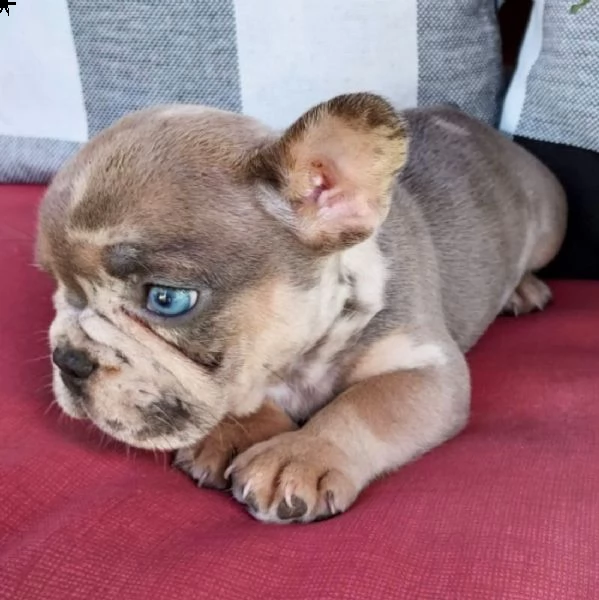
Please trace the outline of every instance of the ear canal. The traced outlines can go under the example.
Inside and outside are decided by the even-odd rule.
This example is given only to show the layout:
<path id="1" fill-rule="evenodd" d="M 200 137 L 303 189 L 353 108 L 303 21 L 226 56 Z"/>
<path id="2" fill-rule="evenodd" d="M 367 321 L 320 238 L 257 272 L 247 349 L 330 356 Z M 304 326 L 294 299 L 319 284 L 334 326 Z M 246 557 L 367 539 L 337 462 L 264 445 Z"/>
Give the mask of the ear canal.
<path id="1" fill-rule="evenodd" d="M 407 158 L 408 142 L 405 126 L 398 114 L 386 100 L 373 94 L 352 94 L 337 97 L 310 110 L 290 127 L 279 140 L 257 152 L 250 162 L 251 174 L 276 189 L 278 195 L 267 194 L 264 201 L 267 210 L 295 231 L 301 240 L 314 249 L 333 251 L 352 245 L 369 237 L 388 215 L 392 184 Z"/>

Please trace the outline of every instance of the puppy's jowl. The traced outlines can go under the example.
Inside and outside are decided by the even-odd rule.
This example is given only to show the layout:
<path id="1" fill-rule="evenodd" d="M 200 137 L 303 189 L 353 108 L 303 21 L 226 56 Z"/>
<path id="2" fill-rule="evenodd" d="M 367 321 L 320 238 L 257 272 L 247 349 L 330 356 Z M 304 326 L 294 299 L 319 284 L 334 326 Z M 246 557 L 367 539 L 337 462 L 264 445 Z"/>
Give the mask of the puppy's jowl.
<path id="1" fill-rule="evenodd" d="M 450 108 L 397 112 L 378 96 L 358 94 L 338 97 L 309 111 L 280 136 L 248 117 L 192 106 L 159 107 L 130 115 L 91 141 L 54 179 L 41 208 L 38 247 L 39 262 L 56 278 L 56 316 L 50 331 L 54 365 L 54 391 L 60 405 L 70 416 L 91 419 L 101 430 L 135 447 L 179 450 L 175 462 L 203 486 L 228 487 L 256 518 L 272 522 L 314 521 L 345 511 L 373 478 L 397 468 L 455 435 L 467 421 L 470 395 L 469 376 L 464 356 L 500 311 L 525 312 L 544 307 L 550 290 L 532 274 L 556 254 L 565 230 L 565 204 L 562 190 L 549 172 L 529 154 L 489 128 Z"/>

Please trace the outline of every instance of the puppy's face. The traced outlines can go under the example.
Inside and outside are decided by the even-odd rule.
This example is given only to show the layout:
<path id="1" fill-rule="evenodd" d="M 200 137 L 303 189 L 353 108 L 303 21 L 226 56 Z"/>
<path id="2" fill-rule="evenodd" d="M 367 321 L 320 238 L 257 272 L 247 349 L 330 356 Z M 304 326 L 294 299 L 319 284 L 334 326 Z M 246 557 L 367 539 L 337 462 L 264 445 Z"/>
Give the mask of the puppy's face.
<path id="1" fill-rule="evenodd" d="M 200 107 L 155 108 L 128 116 L 93 140 L 57 175 L 41 205 L 38 241 L 38 262 L 56 278 L 55 318 L 50 329 L 54 391 L 58 403 L 70 416 L 88 418 L 108 434 L 137 447 L 172 449 L 198 442 L 227 414 L 244 415 L 258 409 L 272 375 L 302 354 L 327 328 L 332 317 L 326 306 L 334 284 L 332 267 L 338 252 L 369 237 L 386 216 L 392 178 L 405 159 L 405 135 L 396 114 L 382 99 L 367 95 L 344 96 L 313 109 L 279 138 L 249 118 Z"/>

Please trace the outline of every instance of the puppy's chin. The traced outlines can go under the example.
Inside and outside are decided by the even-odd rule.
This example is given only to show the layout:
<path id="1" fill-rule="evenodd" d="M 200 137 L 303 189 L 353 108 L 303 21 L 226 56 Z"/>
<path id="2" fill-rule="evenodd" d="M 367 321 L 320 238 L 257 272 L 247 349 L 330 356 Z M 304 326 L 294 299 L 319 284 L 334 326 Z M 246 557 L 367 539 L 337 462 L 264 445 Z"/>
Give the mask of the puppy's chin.
<path id="1" fill-rule="evenodd" d="M 129 446 L 145 450 L 174 451 L 191 446 L 204 438 L 208 432 L 199 432 L 192 428 L 158 436 L 151 436 L 144 438 L 144 431 L 135 431 L 124 428 L 121 429 L 119 425 L 115 426 L 105 421 L 95 421 L 91 420 L 99 429 L 113 438 Z"/>

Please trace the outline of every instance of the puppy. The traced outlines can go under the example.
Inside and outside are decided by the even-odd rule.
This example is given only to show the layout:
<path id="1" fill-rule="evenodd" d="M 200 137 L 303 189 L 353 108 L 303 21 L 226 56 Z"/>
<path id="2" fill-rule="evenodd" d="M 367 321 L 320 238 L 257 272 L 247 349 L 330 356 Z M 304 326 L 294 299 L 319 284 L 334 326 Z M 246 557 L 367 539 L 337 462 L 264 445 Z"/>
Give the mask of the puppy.
<path id="1" fill-rule="evenodd" d="M 555 256 L 565 232 L 565 195 L 553 176 L 536 159 L 497 132 L 450 107 L 396 112 L 385 100 L 369 93 L 339 96 L 310 110 L 280 136 L 249 117 L 203 107 L 183 106 L 156 107 L 127 116 L 86 145 L 55 178 L 40 207 L 38 262 L 56 279 L 55 318 L 50 328 L 54 391 L 59 405 L 72 417 L 89 419 L 107 434 L 136 447 L 178 451 L 176 463 L 203 486 L 228 487 L 256 519 L 271 522 L 312 522 L 344 512 L 372 479 L 401 466 L 457 434 L 467 422 L 470 396 L 469 372 L 464 355 L 501 311 L 523 313 L 543 308 L 550 298 L 549 288 L 532 274 Z"/>

